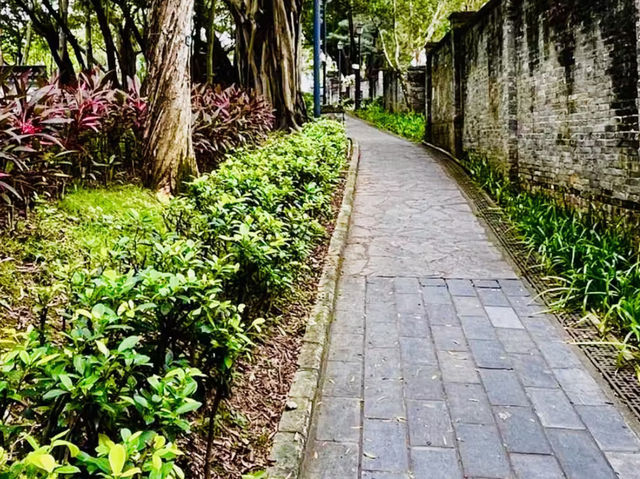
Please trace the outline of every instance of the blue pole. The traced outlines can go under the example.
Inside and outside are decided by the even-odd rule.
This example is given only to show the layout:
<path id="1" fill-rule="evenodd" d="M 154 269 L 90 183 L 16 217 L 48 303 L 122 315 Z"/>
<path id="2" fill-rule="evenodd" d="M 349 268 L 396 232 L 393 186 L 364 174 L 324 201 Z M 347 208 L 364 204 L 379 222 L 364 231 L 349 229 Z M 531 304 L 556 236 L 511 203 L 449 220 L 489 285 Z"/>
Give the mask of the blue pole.
<path id="1" fill-rule="evenodd" d="M 319 118 L 321 115 L 321 100 L 320 89 L 321 53 L 320 45 L 321 31 L 321 15 L 320 0 L 314 0 L 314 117 Z"/>

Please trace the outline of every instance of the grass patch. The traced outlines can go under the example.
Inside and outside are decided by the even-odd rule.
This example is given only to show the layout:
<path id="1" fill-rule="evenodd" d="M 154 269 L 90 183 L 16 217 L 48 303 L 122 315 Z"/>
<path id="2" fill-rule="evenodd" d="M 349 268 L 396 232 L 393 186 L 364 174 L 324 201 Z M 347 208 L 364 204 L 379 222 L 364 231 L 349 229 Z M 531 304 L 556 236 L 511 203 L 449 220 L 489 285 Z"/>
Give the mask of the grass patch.
<path id="1" fill-rule="evenodd" d="M 374 102 L 360 110 L 355 111 L 356 116 L 372 123 L 378 127 L 406 138 L 414 142 L 422 142 L 425 132 L 425 116 L 414 112 L 394 113 L 387 112 L 378 102 Z"/>
<path id="2" fill-rule="evenodd" d="M 640 342 L 640 262 L 637 232 L 623 219 L 614 222 L 600 211 L 593 209 L 587 212 L 578 211 L 566 202 L 554 199 L 543 193 L 533 193 L 519 190 L 506 178 L 495 170 L 485 158 L 472 156 L 463 162 L 474 179 L 502 208 L 516 227 L 526 246 L 540 258 L 543 271 L 555 281 L 557 286 L 549 291 L 554 307 L 563 310 L 580 312 L 596 323 L 603 335 L 612 332 L 623 339 L 622 350 L 626 353 L 637 353 Z"/>
<path id="3" fill-rule="evenodd" d="M 95 188 L 79 187 L 67 194 L 56 203 L 44 202 L 39 205 L 28 220 L 21 220 L 14 231 L 3 232 L 0 236 L 2 247 L 0 251 L 0 319 L 15 319 L 16 312 L 22 315 L 31 310 L 42 288 L 60 281 L 66 282 L 70 274 L 80 268 L 93 268 L 106 265 L 110 260 L 109 252 L 122 236 L 149 230 L 164 231 L 163 211 L 164 207 L 149 190 L 133 185 L 123 185 L 106 188 Z"/>

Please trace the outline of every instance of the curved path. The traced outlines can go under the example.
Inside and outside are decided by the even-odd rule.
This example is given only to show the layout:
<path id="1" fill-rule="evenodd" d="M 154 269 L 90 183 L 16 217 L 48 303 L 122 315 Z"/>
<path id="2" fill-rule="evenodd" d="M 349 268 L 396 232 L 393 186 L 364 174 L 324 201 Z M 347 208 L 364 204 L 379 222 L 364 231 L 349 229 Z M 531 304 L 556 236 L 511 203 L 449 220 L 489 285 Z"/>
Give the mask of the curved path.
<path id="1" fill-rule="evenodd" d="M 560 478 L 640 478 L 640 442 L 574 350 L 552 317 L 546 316 L 490 239 L 455 182 L 424 148 L 349 119 L 349 134 L 360 142 L 362 154 L 350 234 L 345 255 L 322 392 L 307 449 L 303 479 L 353 479 Z"/>

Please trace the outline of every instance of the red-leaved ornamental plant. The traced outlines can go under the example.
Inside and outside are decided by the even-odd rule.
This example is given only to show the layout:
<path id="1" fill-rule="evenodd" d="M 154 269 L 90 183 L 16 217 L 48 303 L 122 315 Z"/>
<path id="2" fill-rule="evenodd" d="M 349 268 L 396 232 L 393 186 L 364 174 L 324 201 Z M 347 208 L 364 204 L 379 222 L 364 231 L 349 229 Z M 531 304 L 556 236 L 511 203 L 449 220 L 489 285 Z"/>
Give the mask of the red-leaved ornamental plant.
<path id="1" fill-rule="evenodd" d="M 28 208 L 33 195 L 53 197 L 69 179 L 85 179 L 109 181 L 120 175 L 136 175 L 141 167 L 141 142 L 148 109 L 147 99 L 140 94 L 140 83 L 136 80 L 129 80 L 127 90 L 116 89 L 98 69 L 80 75 L 73 86 L 61 86 L 56 78 L 38 86 L 34 85 L 28 72 L 14 77 L 11 87 L 0 77 L 0 202 Z M 203 170 L 211 169 L 229 152 L 239 147 L 262 142 L 275 125 L 271 106 L 261 97 L 237 87 L 223 88 L 197 84 L 193 90 L 193 140 L 198 161 Z"/>
<path id="2" fill-rule="evenodd" d="M 224 89 L 207 85 L 195 85 L 192 94 L 192 111 L 193 141 L 197 159 L 202 170 L 210 169 L 223 159 L 224 155 L 236 148 L 251 144 L 257 144 L 264 140 L 275 125 L 275 119 L 271 105 L 262 97 L 234 86 Z"/>

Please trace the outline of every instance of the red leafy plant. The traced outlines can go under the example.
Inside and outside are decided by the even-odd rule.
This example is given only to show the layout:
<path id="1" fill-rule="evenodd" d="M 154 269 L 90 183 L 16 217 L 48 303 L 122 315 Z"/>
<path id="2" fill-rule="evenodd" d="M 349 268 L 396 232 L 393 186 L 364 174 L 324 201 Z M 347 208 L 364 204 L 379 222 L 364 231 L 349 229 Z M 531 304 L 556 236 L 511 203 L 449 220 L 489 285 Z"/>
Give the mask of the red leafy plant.
<path id="1" fill-rule="evenodd" d="M 265 140 L 269 132 L 273 130 L 275 123 L 272 106 L 261 96 L 244 89 L 233 86 L 224 89 L 219 86 L 200 84 L 194 86 L 192 93 L 192 109 L 193 143 L 199 165 L 203 170 L 209 170 L 216 166 L 224 157 L 228 153 L 235 149 L 246 145 L 257 144 Z"/>
<path id="2" fill-rule="evenodd" d="M 35 193 L 51 196 L 57 193 L 69 178 L 113 179 L 114 173 L 125 158 L 132 173 L 139 165 L 139 140 L 146 113 L 146 99 L 140 95 L 138 83 L 131 81 L 128 91 L 116 89 L 98 70 L 79 75 L 77 82 L 71 86 L 60 86 L 56 78 L 41 86 L 33 85 L 27 73 L 17 76 L 13 81 L 12 88 L 3 87 L 0 100 L 0 171 L 2 179 L 0 185 L 0 198 L 6 203 L 27 207 Z"/>

